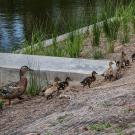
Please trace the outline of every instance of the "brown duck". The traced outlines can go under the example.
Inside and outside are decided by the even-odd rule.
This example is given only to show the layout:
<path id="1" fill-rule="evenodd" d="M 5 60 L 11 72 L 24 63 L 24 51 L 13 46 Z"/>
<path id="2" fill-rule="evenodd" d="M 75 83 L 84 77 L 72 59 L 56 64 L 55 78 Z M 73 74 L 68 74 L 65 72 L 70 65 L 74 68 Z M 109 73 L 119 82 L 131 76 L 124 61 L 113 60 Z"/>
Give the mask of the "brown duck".
<path id="1" fill-rule="evenodd" d="M 59 82 L 58 86 L 58 90 L 65 90 L 65 88 L 69 86 L 69 81 L 73 81 L 72 80 L 70 77 L 66 77 L 65 81 L 61 82 Z"/>
<path id="2" fill-rule="evenodd" d="M 106 79 L 104 80 L 108 80 L 111 81 L 113 77 L 113 69 L 112 65 L 115 64 L 111 61 L 110 63 L 109 61 L 109 68 L 101 75 Z"/>
<path id="3" fill-rule="evenodd" d="M 92 74 L 92 76 L 87 77 L 81 82 L 80 82 L 82 86 L 83 84 L 83 87 L 88 86 L 90 88 L 91 83 L 95 81 L 96 81 L 96 73 L 97 75 L 96 71 L 93 71 Z"/>
<path id="4" fill-rule="evenodd" d="M 127 55 L 124 51 L 122 51 L 121 56 L 121 60 L 123 65 L 125 66 L 129 66 L 130 64 L 130 62 Z"/>
<path id="5" fill-rule="evenodd" d="M 45 90 L 44 94 L 47 100 L 52 98 L 53 97 L 53 93 L 57 92 L 58 90 L 58 84 L 60 80 L 57 76 L 54 80 L 53 84 L 47 89 Z"/>
<path id="6" fill-rule="evenodd" d="M 2 98 L 4 99 L 8 99 L 9 101 L 9 105 L 11 105 L 11 99 L 18 98 L 18 99 L 22 99 L 21 95 L 25 92 L 27 85 L 27 78 L 24 76 L 27 71 L 32 71 L 32 69 L 31 69 L 26 66 L 22 66 L 20 69 L 20 74 L 19 72 L 20 78 L 21 79 L 17 82 L 13 82 L 4 86 L 0 88 L 0 93 Z"/>

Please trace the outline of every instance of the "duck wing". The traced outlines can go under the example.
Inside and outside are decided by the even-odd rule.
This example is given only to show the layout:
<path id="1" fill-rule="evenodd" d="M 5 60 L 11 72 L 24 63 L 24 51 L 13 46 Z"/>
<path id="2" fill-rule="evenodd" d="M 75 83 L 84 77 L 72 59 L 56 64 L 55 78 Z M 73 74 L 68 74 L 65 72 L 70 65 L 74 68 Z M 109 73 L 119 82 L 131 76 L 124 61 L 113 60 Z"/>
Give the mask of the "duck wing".
<path id="1" fill-rule="evenodd" d="M 91 80 L 91 77 L 87 77 L 82 81 L 79 83 L 84 84 L 88 82 L 88 80 Z"/>
<path id="2" fill-rule="evenodd" d="M 64 89 L 66 84 L 64 83 L 66 82 L 61 82 L 59 83 L 58 84 L 58 88 L 59 90 L 63 90 Z"/>
<path id="3" fill-rule="evenodd" d="M 2 87 L 6 87 L 5 86 L 8 87 L 12 86 L 13 87 L 17 87 L 19 85 L 19 81 L 17 82 L 11 82 L 8 84 L 4 86 Z"/>
<path id="4" fill-rule="evenodd" d="M 23 87 L 21 86 L 16 86 L 16 84 L 12 83 L 14 86 L 15 84 L 15 87 L 11 85 L 9 85 L 9 84 L 2 87 L 0 89 L 1 96 L 5 98 L 13 98 L 17 97 L 23 93 Z"/>

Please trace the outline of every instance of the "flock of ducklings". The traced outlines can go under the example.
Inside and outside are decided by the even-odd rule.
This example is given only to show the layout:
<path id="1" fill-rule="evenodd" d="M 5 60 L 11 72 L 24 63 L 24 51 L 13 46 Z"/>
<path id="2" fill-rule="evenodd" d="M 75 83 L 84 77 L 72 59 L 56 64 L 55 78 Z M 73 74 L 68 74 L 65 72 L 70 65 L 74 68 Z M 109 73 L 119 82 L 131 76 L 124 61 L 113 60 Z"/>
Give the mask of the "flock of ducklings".
<path id="1" fill-rule="evenodd" d="M 24 98 L 20 97 L 23 95 L 26 89 L 27 85 L 27 78 L 24 76 L 26 72 L 30 71 L 34 71 L 33 70 L 26 66 L 22 66 L 19 71 L 20 79 L 18 82 L 13 82 L 4 86 L 0 88 L 0 97 L 3 99 L 8 99 L 9 101 L 9 105 L 11 105 L 11 99 L 19 98 L 18 99 L 20 100 Z M 119 60 L 115 61 L 116 66 L 114 69 L 112 65 L 114 64 L 113 62 L 109 62 L 109 66 L 108 68 L 102 75 L 107 82 L 107 80 L 111 81 L 116 80 L 120 78 L 121 78 L 122 72 L 123 71 L 125 71 L 126 67 L 130 65 L 130 61 L 127 56 L 125 52 L 123 51 L 122 50 L 121 56 Z M 52 98 L 53 94 L 55 93 L 59 94 L 61 90 L 65 90 L 69 85 L 69 81 L 72 81 L 70 77 L 68 77 L 64 80 L 66 81 L 62 81 L 57 77 L 53 80 L 55 81 L 46 88 L 43 88 L 43 90 L 44 96 L 48 99 Z M 86 77 L 83 81 L 80 82 L 83 87 L 88 86 L 90 89 L 91 84 L 95 81 L 96 81 L 96 71 L 93 71 L 91 76 Z M 133 62 L 135 59 L 135 54 L 133 54 L 131 58 Z"/>

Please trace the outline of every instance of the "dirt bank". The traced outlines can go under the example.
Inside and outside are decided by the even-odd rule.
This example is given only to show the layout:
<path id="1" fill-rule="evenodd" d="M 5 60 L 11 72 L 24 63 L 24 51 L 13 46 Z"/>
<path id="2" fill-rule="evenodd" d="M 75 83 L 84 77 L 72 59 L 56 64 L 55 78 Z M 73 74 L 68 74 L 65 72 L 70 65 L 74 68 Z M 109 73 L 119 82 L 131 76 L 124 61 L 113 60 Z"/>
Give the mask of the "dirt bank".
<path id="1" fill-rule="evenodd" d="M 54 97 L 53 99 L 46 101 L 45 97 L 39 96 L 32 98 L 25 97 L 23 101 L 19 102 L 18 100 L 14 100 L 13 107 L 5 107 L 3 111 L 0 115 L 0 135 L 25 135 L 26 133 L 35 132 L 39 133 L 42 135 L 98 135 L 96 134 L 105 135 L 135 135 L 135 67 L 135 63 L 132 63 L 132 66 L 125 71 L 121 79 L 113 82 L 104 82 L 103 78 L 99 77 L 95 83 L 93 84 L 91 88 L 85 88 L 83 89 L 80 85 L 76 85 L 67 89 L 63 94 L 64 94 L 71 98 L 65 98 L 61 99 L 58 97 Z M 122 48 L 118 48 L 116 52 L 119 54 L 121 49 L 125 50 L 130 57 L 131 53 L 135 51 L 135 46 L 133 45 L 131 46 L 123 46 Z M 114 59 L 113 58 L 116 53 L 110 55 L 110 58 Z"/>

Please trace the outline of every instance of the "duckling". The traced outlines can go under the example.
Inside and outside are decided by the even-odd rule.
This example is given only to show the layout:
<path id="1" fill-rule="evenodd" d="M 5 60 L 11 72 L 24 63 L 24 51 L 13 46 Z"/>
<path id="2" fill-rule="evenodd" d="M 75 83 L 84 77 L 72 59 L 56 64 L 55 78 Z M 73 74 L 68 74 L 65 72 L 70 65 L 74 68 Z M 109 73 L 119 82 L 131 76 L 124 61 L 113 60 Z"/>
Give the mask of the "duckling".
<path id="1" fill-rule="evenodd" d="M 58 89 L 58 84 L 60 80 L 57 76 L 54 80 L 53 85 L 52 83 L 52 87 L 51 85 L 48 89 L 45 90 L 44 95 L 46 96 L 47 100 L 51 98 L 52 98 L 53 93 L 57 91 Z"/>
<path id="2" fill-rule="evenodd" d="M 113 77 L 113 69 L 112 65 L 115 64 L 113 62 L 109 62 L 109 68 L 101 75 L 104 76 L 105 80 L 107 80 L 111 81 Z"/>
<path id="3" fill-rule="evenodd" d="M 121 56 L 121 60 L 122 66 L 129 66 L 130 64 L 130 62 L 127 55 L 124 51 L 122 51 Z"/>
<path id="4" fill-rule="evenodd" d="M 24 76 L 27 71 L 32 71 L 32 69 L 31 69 L 26 66 L 22 66 L 20 70 L 20 80 L 17 82 L 13 82 L 4 86 L 3 85 L 0 89 L 1 97 L 4 99 L 8 99 L 9 101 L 9 105 L 11 105 L 11 99 L 18 98 L 18 99 L 22 99 L 21 95 L 25 92 L 27 85 L 27 78 L 25 77 Z"/>
<path id="5" fill-rule="evenodd" d="M 66 77 L 65 81 L 58 83 L 58 90 L 64 90 L 65 88 L 69 86 L 69 81 L 73 81 L 72 80 L 70 77 Z"/>
<path id="6" fill-rule="evenodd" d="M 45 90 L 52 87 L 54 82 L 58 82 L 61 81 L 60 78 L 56 77 L 55 78 L 53 83 L 49 83 L 48 85 L 43 87 L 41 91 L 43 92 L 47 91 Z"/>
<path id="7" fill-rule="evenodd" d="M 133 53 L 131 57 L 132 59 L 132 63 L 135 59 L 135 53 L 134 54 Z"/>
<path id="8" fill-rule="evenodd" d="M 116 64 L 116 66 L 113 70 L 113 74 L 114 80 L 118 80 L 121 76 L 121 65 L 120 61 L 117 61 Z"/>
<path id="9" fill-rule="evenodd" d="M 83 88 L 88 85 L 89 89 L 91 84 L 91 83 L 95 81 L 96 81 L 96 73 L 97 75 L 96 71 L 93 71 L 92 74 L 92 76 L 87 77 L 81 82 L 80 82 L 82 86 L 83 84 Z"/>

